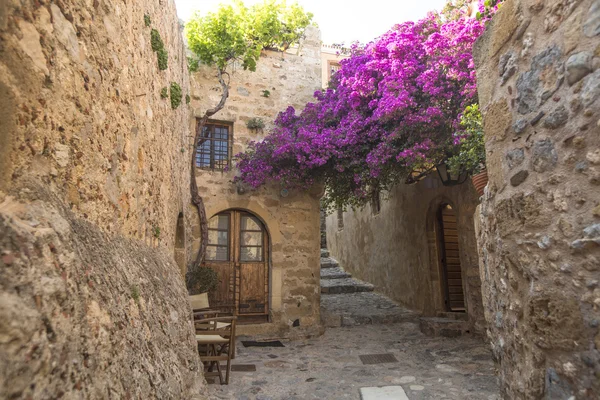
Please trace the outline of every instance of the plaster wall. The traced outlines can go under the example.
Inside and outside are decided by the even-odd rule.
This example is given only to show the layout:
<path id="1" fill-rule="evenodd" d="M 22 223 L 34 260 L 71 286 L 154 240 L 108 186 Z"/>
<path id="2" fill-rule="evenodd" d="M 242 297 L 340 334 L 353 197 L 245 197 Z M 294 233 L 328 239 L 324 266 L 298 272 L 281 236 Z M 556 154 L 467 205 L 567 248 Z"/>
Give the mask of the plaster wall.
<path id="1" fill-rule="evenodd" d="M 337 213 L 327 216 L 327 244 L 331 255 L 339 261 L 342 267 L 359 279 L 372 283 L 378 291 L 403 304 L 428 316 L 434 316 L 439 311 L 445 311 L 443 288 L 440 281 L 441 272 L 437 247 L 437 237 L 436 212 L 443 203 L 450 204 L 457 214 L 463 286 L 469 320 L 473 331 L 482 332 L 484 328 L 479 275 L 473 216 L 478 202 L 475 191 L 470 182 L 458 186 L 444 187 L 436 175 L 432 175 L 413 185 L 399 184 L 391 192 L 382 194 L 380 212 L 375 214 L 369 204 L 361 210 L 349 210 L 343 213 L 343 228 L 339 228 Z"/>
<path id="2" fill-rule="evenodd" d="M 194 398 L 202 395 L 204 383 L 197 354 L 184 282 L 173 260 L 177 217 L 183 211 L 189 225 L 189 214 L 184 206 L 189 203 L 189 162 L 184 152 L 189 142 L 189 111 L 184 103 L 175 110 L 160 95 L 160 89 L 176 81 L 185 95 L 190 92 L 184 47 L 173 0 L 145 0 L 130 2 L 111 0 L 16 1 L 5 0 L 0 3 L 0 321 L 0 398 Z M 160 33 L 168 54 L 168 68 L 161 72 L 149 42 L 152 27 Z M 150 26 L 146 26 L 144 15 L 150 17 Z"/>
<path id="3" fill-rule="evenodd" d="M 204 200 L 208 218 L 228 209 L 239 209 L 252 212 L 264 222 L 269 233 L 271 242 L 270 281 L 270 323 L 238 326 L 241 334 L 259 334 L 295 337 L 315 335 L 320 332 L 319 200 L 323 190 L 318 188 L 306 193 L 291 190 L 286 198 L 281 195 L 282 186 L 269 186 L 253 191 L 234 184 L 235 168 L 228 172 L 205 170 L 198 168 L 196 172 L 199 190 Z M 309 27 L 305 38 L 299 47 L 284 53 L 263 51 L 255 72 L 236 70 L 230 81 L 230 95 L 224 108 L 211 119 L 233 123 L 233 155 L 244 151 L 250 141 L 260 140 L 272 127 L 277 114 L 291 105 L 299 112 L 321 86 L 320 32 L 315 28 Z M 192 77 L 192 106 L 196 117 L 201 117 L 206 109 L 213 107 L 220 100 L 220 88 L 213 69 L 202 66 Z M 261 130 L 249 130 L 245 124 L 252 118 L 261 118 L 266 126 Z M 194 230 L 195 249 L 199 247 L 200 231 L 197 224 Z M 267 97 L 264 93 L 265 89 L 270 93 Z"/>
<path id="4" fill-rule="evenodd" d="M 489 183 L 481 205 L 479 236 L 482 286 L 490 341 L 499 366 L 501 389 L 506 399 L 596 399 L 600 397 L 600 311 L 600 291 L 598 287 L 600 264 L 600 109 L 598 99 L 600 95 L 600 1 L 585 0 L 521 1 L 507 0 L 476 44 L 474 53 L 478 77 L 479 95 L 484 122 Z"/>

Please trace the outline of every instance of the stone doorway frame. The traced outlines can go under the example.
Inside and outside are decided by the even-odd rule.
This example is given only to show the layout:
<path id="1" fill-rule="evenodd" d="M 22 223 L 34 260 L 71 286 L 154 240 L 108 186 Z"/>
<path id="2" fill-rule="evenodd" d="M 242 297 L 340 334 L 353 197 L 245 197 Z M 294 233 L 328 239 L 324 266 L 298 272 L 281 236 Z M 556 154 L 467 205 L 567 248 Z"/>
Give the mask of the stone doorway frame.
<path id="1" fill-rule="evenodd" d="M 454 211 L 456 215 L 458 231 L 462 232 L 460 225 L 460 214 L 461 210 L 447 196 L 441 195 L 436 197 L 431 201 L 427 211 L 426 220 L 426 231 L 429 262 L 430 289 L 433 299 L 431 312 L 425 312 L 428 314 L 434 315 L 440 312 L 449 312 L 445 300 L 445 296 L 444 267 L 441 260 L 440 247 L 440 231 L 441 227 L 439 223 L 439 212 L 442 206 L 449 205 Z M 465 306 L 465 311 L 468 315 L 468 303 L 467 288 L 465 287 L 466 277 L 465 267 L 462 262 L 464 258 L 464 249 L 462 243 L 461 233 L 459 236 L 459 256 L 461 260 L 461 274 Z"/>

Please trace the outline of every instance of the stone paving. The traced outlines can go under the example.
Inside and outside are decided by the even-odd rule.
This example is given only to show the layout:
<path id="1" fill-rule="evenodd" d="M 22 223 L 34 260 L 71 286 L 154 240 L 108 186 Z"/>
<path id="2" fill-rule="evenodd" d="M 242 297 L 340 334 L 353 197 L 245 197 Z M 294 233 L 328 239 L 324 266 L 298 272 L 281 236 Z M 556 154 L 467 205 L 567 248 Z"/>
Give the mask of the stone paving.
<path id="1" fill-rule="evenodd" d="M 382 324 L 404 322 L 418 322 L 419 314 L 402 307 L 385 296 L 375 292 L 359 292 L 357 293 L 331 294 L 321 296 L 321 311 L 323 324 L 328 327 L 347 326 L 371 324 Z"/>
<path id="2" fill-rule="evenodd" d="M 256 372 L 233 372 L 229 385 L 210 384 L 209 389 L 213 399 L 255 400 L 360 399 L 360 388 L 388 386 L 401 386 L 410 400 L 431 399 L 500 400 L 494 367 L 488 346 L 479 338 L 468 336 L 453 338 L 431 338 L 422 334 L 415 322 L 405 322 L 391 325 L 366 325 L 328 329 L 323 336 L 300 341 L 282 341 L 286 347 L 280 348 L 243 347 L 240 342 L 243 338 L 239 338 L 236 358 L 232 364 L 252 364 L 256 366 Z M 391 353 L 398 362 L 370 365 L 363 365 L 358 355 Z"/>

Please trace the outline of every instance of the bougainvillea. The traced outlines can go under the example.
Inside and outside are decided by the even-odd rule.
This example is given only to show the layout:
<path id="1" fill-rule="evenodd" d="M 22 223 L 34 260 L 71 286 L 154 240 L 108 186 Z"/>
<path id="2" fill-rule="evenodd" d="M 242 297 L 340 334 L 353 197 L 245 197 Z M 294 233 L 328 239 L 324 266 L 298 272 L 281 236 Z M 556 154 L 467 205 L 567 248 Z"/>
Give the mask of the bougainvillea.
<path id="1" fill-rule="evenodd" d="M 431 165 L 446 157 L 454 145 L 453 136 L 459 126 L 460 116 L 465 107 L 476 102 L 476 80 L 471 51 L 474 41 L 483 32 L 485 19 L 467 18 L 449 19 L 431 12 L 427 17 L 417 22 L 407 22 L 396 26 L 375 41 L 363 47 L 354 45 L 350 57 L 341 62 L 341 68 L 333 77 L 327 90 L 315 92 L 316 102 L 308 104 L 299 115 L 291 106 L 277 117 L 273 131 L 262 141 L 251 144 L 246 152 L 238 155 L 238 172 L 237 180 L 255 188 L 272 180 L 287 188 L 305 189 L 318 181 L 325 183 L 327 189 L 323 203 L 330 207 L 360 206 L 367 201 L 371 192 L 378 190 L 388 190 L 405 177 L 409 171 Z"/>

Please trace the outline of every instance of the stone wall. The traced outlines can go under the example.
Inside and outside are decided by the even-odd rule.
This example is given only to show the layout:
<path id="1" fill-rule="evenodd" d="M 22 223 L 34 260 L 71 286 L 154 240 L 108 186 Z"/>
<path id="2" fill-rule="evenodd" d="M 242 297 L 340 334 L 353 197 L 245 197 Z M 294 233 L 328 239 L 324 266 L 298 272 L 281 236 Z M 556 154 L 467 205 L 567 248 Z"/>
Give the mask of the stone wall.
<path id="1" fill-rule="evenodd" d="M 5 398 L 192 398 L 200 393 L 204 382 L 199 366 L 184 283 L 173 259 L 177 218 L 181 211 L 190 220 L 186 206 L 189 202 L 189 112 L 184 102 L 175 110 L 159 93 L 173 81 L 183 87 L 183 95 L 190 93 L 184 48 L 172 0 L 123 2 L 115 0 L 9 1 L 0 2 L 0 234 L 1 245 L 0 340 L 0 397 Z M 158 29 L 168 53 L 168 68 L 161 72 L 150 44 L 150 28 Z"/>
<path id="2" fill-rule="evenodd" d="M 599 132 L 600 98 L 600 0 L 507 0 L 476 45 L 475 53 L 481 106 L 483 111 L 489 181 L 482 205 L 479 243 L 485 312 L 494 353 L 499 363 L 499 373 L 504 397 L 512 399 L 595 399 L 600 397 L 600 311 L 600 290 L 598 286 L 600 263 L 600 138 Z"/>
<path id="3" fill-rule="evenodd" d="M 292 191 L 282 196 L 282 186 L 274 185 L 254 191 L 234 185 L 235 170 L 226 172 L 197 169 L 197 175 L 199 190 L 205 202 L 208 218 L 228 209 L 246 210 L 258 216 L 265 224 L 270 236 L 270 295 L 271 323 L 238 326 L 240 333 L 263 334 L 294 337 L 318 334 L 320 319 L 319 254 L 319 201 L 322 189 L 317 188 L 309 192 Z M 309 27 L 305 38 L 299 47 L 284 53 L 263 51 L 255 72 L 236 69 L 230 79 L 230 94 L 224 109 L 211 118 L 233 123 L 233 155 L 243 152 L 251 140 L 260 140 L 272 128 L 276 115 L 291 105 L 299 112 L 321 86 L 320 33 L 316 28 Z M 202 67 L 192 78 L 192 106 L 197 117 L 201 117 L 206 109 L 218 104 L 221 93 L 214 68 Z M 251 118 L 262 118 L 266 128 L 259 130 L 248 129 L 246 125 Z M 195 228 L 195 248 L 199 247 L 199 227 Z"/>
<path id="4" fill-rule="evenodd" d="M 338 260 L 343 267 L 355 277 L 374 284 L 376 290 L 412 309 L 420 311 L 427 316 L 434 316 L 438 312 L 445 310 L 437 241 L 437 228 L 436 214 L 442 204 L 450 204 L 457 214 L 462 278 L 468 315 L 472 331 L 480 332 L 484 330 L 476 241 L 474 233 L 474 213 L 478 202 L 475 190 L 470 182 L 457 186 L 443 187 L 436 173 L 413 185 L 399 184 L 389 193 L 383 193 L 380 212 L 376 215 L 368 204 L 365 209 L 343 212 L 343 224 L 338 224 L 338 216 L 336 212 L 327 217 L 327 244 L 332 256 Z"/>

